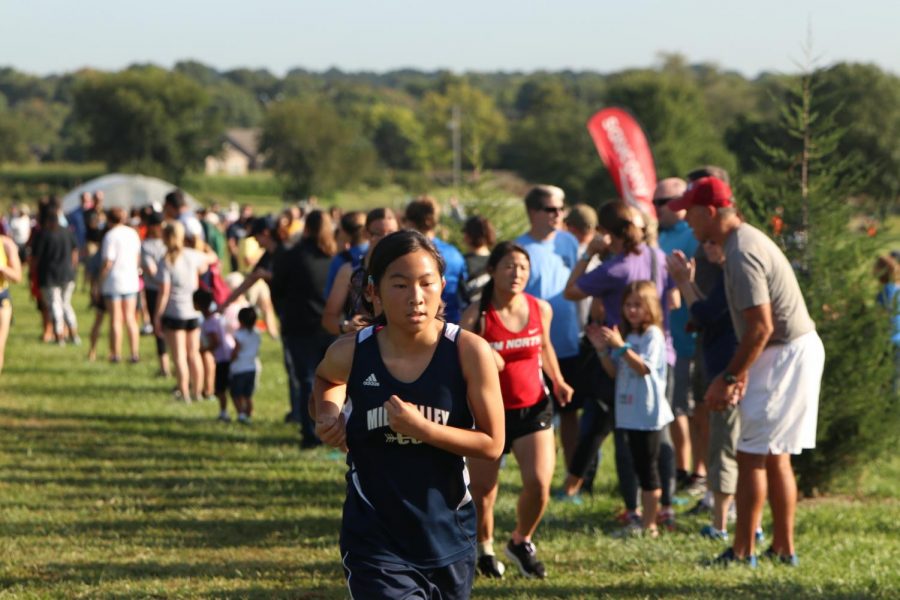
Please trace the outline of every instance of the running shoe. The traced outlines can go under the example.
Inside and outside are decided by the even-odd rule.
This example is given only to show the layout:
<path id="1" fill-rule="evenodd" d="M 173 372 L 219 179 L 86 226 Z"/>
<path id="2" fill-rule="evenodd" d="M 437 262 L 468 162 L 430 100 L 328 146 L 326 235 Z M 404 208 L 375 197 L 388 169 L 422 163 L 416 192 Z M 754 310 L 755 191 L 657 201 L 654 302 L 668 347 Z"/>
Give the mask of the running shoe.
<path id="1" fill-rule="evenodd" d="M 729 538 L 727 530 L 720 530 L 709 524 L 700 529 L 700 535 L 706 538 L 713 540 L 719 540 L 727 542 Z"/>
<path id="2" fill-rule="evenodd" d="M 705 563 L 708 567 L 720 567 L 724 568 L 734 566 L 746 566 L 749 568 L 756 568 L 758 564 L 757 556 L 753 555 L 742 558 L 737 557 L 734 552 L 733 548 L 728 548 L 717 557 Z"/>
<path id="3" fill-rule="evenodd" d="M 227 412 L 221 412 L 217 418 L 217 420 L 223 422 L 223 423 L 227 423 L 231 422 L 231 418 Z"/>
<path id="4" fill-rule="evenodd" d="M 250 425 L 251 421 L 250 417 L 245 414 L 241 413 L 240 413 L 237 418 L 238 422 L 244 425 Z"/>
<path id="5" fill-rule="evenodd" d="M 520 572 L 524 577 L 544 579 L 546 575 L 545 565 L 536 558 L 536 550 L 535 545 L 531 542 L 523 542 L 516 545 L 511 539 L 505 549 L 505 555 L 518 566 Z"/>
<path id="6" fill-rule="evenodd" d="M 627 509 L 623 509 L 615 518 L 616 521 L 624 525 L 632 523 L 641 523 L 641 514 L 637 511 L 630 511 Z"/>
<path id="7" fill-rule="evenodd" d="M 785 555 L 780 555 L 771 546 L 761 555 L 765 558 L 773 562 L 787 566 L 794 567 L 799 566 L 799 560 L 797 554 Z"/>
<path id="8" fill-rule="evenodd" d="M 477 570 L 480 575 L 490 578 L 502 578 L 505 571 L 505 566 L 502 562 L 498 561 L 495 555 L 490 555 L 486 554 L 479 557 L 477 563 Z"/>
<path id="9" fill-rule="evenodd" d="M 657 516 L 657 523 L 660 527 L 664 527 L 668 531 L 674 531 L 676 528 L 676 515 L 674 509 L 670 507 L 667 507 L 660 510 Z"/>
<path id="10" fill-rule="evenodd" d="M 763 542 L 765 539 L 765 535 L 763 529 L 760 527 L 755 530 L 755 541 L 758 543 Z"/>
<path id="11" fill-rule="evenodd" d="M 581 492 L 571 495 L 567 494 L 564 490 L 559 490 L 554 496 L 554 501 L 561 503 L 566 503 L 581 506 L 584 502 Z"/>
<path id="12" fill-rule="evenodd" d="M 700 499 L 692 508 L 684 513 L 689 516 L 700 516 L 705 515 L 711 512 L 711 507 L 706 503 L 704 499 Z"/>

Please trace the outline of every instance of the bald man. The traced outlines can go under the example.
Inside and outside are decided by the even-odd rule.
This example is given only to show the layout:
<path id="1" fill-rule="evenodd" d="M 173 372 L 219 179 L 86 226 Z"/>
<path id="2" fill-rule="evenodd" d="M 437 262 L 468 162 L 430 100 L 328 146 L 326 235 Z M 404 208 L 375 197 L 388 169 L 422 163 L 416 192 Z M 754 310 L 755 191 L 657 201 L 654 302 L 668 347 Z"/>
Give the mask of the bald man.
<path id="1" fill-rule="evenodd" d="M 692 496 L 702 496 L 706 491 L 706 462 L 708 431 L 708 418 L 701 402 L 697 401 L 700 394 L 693 393 L 696 344 L 694 334 L 685 330 L 690 317 L 688 306 L 683 306 L 670 314 L 670 324 L 676 355 L 676 364 L 670 372 L 667 394 L 676 418 L 670 427 L 675 453 L 678 487 L 684 489 Z M 698 243 L 689 225 L 685 220 L 686 210 L 674 211 L 667 206 L 670 201 L 681 197 L 687 189 L 687 183 L 679 178 L 672 177 L 661 180 L 656 187 L 653 200 L 659 224 L 659 247 L 670 256 L 676 249 L 688 256 L 693 256 L 697 249 Z"/>

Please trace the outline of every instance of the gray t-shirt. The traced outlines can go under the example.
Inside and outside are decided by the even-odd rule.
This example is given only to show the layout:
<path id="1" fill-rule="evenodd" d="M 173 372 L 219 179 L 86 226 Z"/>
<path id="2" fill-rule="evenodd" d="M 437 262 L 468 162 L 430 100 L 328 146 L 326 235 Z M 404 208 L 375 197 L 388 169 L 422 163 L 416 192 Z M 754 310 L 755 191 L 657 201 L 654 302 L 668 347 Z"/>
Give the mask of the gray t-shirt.
<path id="1" fill-rule="evenodd" d="M 162 240 L 157 238 L 148 238 L 143 241 L 141 249 L 141 265 L 145 287 L 150 290 L 158 290 L 159 286 L 159 278 L 158 265 L 164 258 L 166 251 L 166 247 Z M 149 266 L 152 264 L 156 269 L 156 275 L 151 277 Z"/>
<path id="2" fill-rule="evenodd" d="M 776 244 L 761 231 L 747 224 L 743 224 L 728 236 L 724 244 L 725 262 L 724 266 L 726 293 L 733 323 L 739 339 L 743 337 L 747 327 L 741 312 L 749 308 L 771 303 L 774 330 L 768 344 L 786 343 L 816 329 L 810 317 L 796 277 L 788 260 Z"/>
<path id="3" fill-rule="evenodd" d="M 172 265 L 164 258 L 158 263 L 159 283 L 169 283 L 171 287 L 168 302 L 162 314 L 167 317 L 182 320 L 198 318 L 201 314 L 194 309 L 193 294 L 198 288 L 200 267 L 203 263 L 203 256 L 195 250 L 188 248 L 184 248 Z"/>

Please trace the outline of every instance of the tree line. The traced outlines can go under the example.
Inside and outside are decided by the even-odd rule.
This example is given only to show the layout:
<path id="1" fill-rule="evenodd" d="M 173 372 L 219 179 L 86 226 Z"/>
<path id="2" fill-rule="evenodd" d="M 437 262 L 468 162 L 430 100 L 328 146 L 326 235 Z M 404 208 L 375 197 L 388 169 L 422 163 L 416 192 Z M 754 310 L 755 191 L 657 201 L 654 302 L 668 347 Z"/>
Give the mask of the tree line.
<path id="1" fill-rule="evenodd" d="M 289 196 L 322 195 L 360 183 L 419 182 L 424 177 L 448 173 L 453 162 L 449 122 L 458 107 L 462 165 L 473 177 L 486 170 L 511 170 L 527 180 L 551 182 L 564 188 L 572 199 L 594 202 L 616 195 L 613 186 L 600 164 L 584 124 L 598 108 L 613 105 L 625 107 L 636 116 L 648 135 L 660 176 L 683 174 L 699 164 L 717 164 L 745 177 L 761 173 L 768 158 L 763 148 L 785 146 L 788 134 L 779 124 L 784 100 L 800 76 L 764 73 L 752 79 L 710 64 L 691 65 L 681 55 L 662 55 L 657 67 L 614 72 L 456 73 L 401 70 L 382 73 L 292 70 L 281 78 L 261 68 L 220 71 L 196 61 L 179 62 L 171 69 L 136 64 L 118 72 L 81 71 L 39 78 L 7 67 L 0 70 L 0 162 L 101 160 L 111 169 L 159 174 L 176 180 L 202 167 L 204 157 L 220 148 L 223 131 L 230 127 L 261 127 L 263 149 Z M 863 188 L 855 190 L 880 206 L 889 206 L 900 193 L 900 78 L 873 65 L 841 63 L 814 72 L 820 87 L 811 113 L 834 115 L 834 125 L 845 130 L 838 153 L 855 156 L 873 173 Z"/>

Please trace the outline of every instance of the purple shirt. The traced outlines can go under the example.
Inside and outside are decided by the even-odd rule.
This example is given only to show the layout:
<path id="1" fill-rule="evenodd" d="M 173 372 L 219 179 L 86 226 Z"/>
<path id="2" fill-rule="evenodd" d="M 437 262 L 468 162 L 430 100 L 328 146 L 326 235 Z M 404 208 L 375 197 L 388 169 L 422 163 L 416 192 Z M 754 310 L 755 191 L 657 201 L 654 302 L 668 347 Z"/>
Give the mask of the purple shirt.
<path id="1" fill-rule="evenodd" d="M 660 298 L 663 311 L 663 329 L 665 333 L 668 364 L 673 365 L 675 361 L 675 355 L 669 323 L 668 304 L 666 300 L 667 294 L 675 285 L 667 271 L 664 251 L 641 244 L 639 248 L 640 254 L 619 254 L 605 261 L 595 269 L 580 276 L 575 284 L 585 293 L 602 300 L 606 313 L 606 325 L 611 326 L 621 324 L 621 311 L 624 288 L 631 282 L 642 280 L 651 280 L 655 282 L 660 294 Z M 656 253 L 657 267 L 655 275 L 651 277 L 651 251 Z"/>

